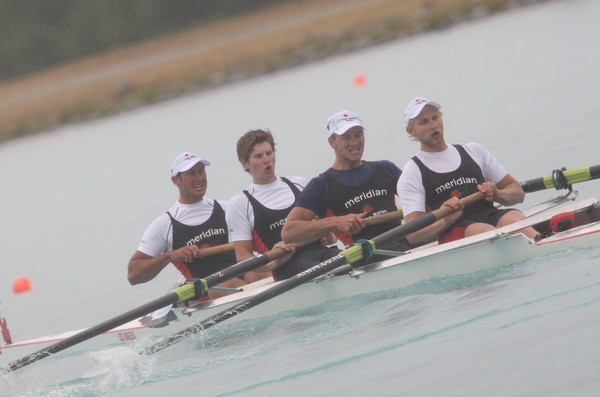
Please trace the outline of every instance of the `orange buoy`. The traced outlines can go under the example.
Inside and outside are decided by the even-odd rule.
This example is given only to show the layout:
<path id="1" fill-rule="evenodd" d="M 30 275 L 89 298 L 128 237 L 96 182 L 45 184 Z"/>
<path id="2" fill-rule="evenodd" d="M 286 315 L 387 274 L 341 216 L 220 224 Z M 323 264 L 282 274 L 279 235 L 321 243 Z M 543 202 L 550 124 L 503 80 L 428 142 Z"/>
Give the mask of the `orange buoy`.
<path id="1" fill-rule="evenodd" d="M 30 290 L 31 289 L 31 285 L 30 281 L 27 277 L 21 276 L 19 276 L 14 280 L 13 285 L 13 292 L 16 294 L 26 292 Z"/>
<path id="2" fill-rule="evenodd" d="M 366 82 L 366 77 L 364 74 L 360 73 L 357 74 L 353 76 L 353 84 L 356 86 L 360 86 L 365 84 Z"/>

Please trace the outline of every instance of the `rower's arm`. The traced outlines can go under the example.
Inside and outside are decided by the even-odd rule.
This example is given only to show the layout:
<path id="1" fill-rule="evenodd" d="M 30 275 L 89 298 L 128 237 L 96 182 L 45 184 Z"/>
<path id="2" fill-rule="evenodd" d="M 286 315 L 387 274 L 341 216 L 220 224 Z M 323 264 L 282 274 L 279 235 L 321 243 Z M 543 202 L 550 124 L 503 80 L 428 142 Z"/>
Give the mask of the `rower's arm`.
<path id="1" fill-rule="evenodd" d="M 493 192 L 493 201 L 497 202 L 505 206 L 510 206 L 524 202 L 525 194 L 522 188 L 521 183 L 509 174 L 508 174 L 501 180 L 495 184 L 495 188 Z"/>
<path id="2" fill-rule="evenodd" d="M 169 253 L 165 253 L 155 257 L 150 256 L 139 251 L 136 251 L 131 258 L 128 264 L 128 273 L 127 278 L 131 285 L 144 283 L 153 279 L 170 263 L 171 257 Z"/>
<path id="3" fill-rule="evenodd" d="M 407 236 L 408 241 L 413 244 L 427 242 L 427 243 L 437 239 L 437 236 L 443 231 L 449 227 L 462 215 L 462 211 L 456 211 L 430 225 L 415 232 Z M 409 222 L 425 214 L 419 211 L 415 211 L 405 216 L 404 222 Z"/>
<path id="4" fill-rule="evenodd" d="M 252 240 L 240 240 L 233 242 L 235 251 L 236 259 L 239 262 L 245 260 L 254 256 L 254 248 Z M 275 259 L 264 265 L 251 271 L 259 273 L 270 272 L 274 270 L 290 258 L 293 254 L 293 251 L 291 255 L 286 255 L 282 257 Z"/>
<path id="5" fill-rule="evenodd" d="M 200 248 L 196 245 L 186 245 L 177 249 L 168 251 L 155 257 L 150 256 L 138 250 L 132 256 L 128 264 L 128 281 L 133 285 L 147 282 L 154 278 L 171 262 L 179 261 L 190 262 L 200 255 Z"/>
<path id="6" fill-rule="evenodd" d="M 241 240 L 233 242 L 234 246 L 235 254 L 237 262 L 239 262 L 254 256 L 253 243 L 251 240 Z"/>
<path id="7" fill-rule="evenodd" d="M 236 258 L 237 262 L 245 260 L 254 256 L 254 248 L 252 240 L 239 240 L 233 242 L 235 251 Z M 272 262 L 269 263 L 253 270 L 253 272 L 259 272 L 272 271 L 273 269 Z"/>
<path id="8" fill-rule="evenodd" d="M 365 219 L 366 213 L 358 214 L 348 214 L 341 216 L 334 216 L 315 219 L 316 215 L 313 211 L 299 207 L 294 207 L 288 215 L 282 231 L 282 238 L 285 243 L 307 244 L 311 242 L 320 240 L 322 237 L 335 230 L 339 230 L 351 235 L 359 232 L 367 226 Z"/>

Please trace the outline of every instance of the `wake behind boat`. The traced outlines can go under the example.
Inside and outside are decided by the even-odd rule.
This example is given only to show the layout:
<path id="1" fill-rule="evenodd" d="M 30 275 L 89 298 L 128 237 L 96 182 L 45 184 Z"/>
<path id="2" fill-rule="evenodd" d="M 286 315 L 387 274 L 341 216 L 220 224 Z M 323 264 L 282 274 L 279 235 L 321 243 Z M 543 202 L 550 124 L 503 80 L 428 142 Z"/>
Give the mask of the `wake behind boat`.
<path id="1" fill-rule="evenodd" d="M 348 265 L 310 281 L 281 295 L 262 303 L 252 310 L 245 311 L 234 317 L 231 321 L 268 316 L 290 310 L 295 310 L 337 299 L 341 299 L 361 294 L 397 289 L 431 278 L 461 275 L 520 262 L 536 257 L 575 248 L 600 246 L 600 203 L 595 197 L 574 203 L 576 191 L 564 196 L 541 204 L 526 211 L 527 219 L 500 229 L 441 245 L 431 244 L 403 253 L 381 262 L 358 268 Z M 85 350 L 98 349 L 119 344 L 132 344 L 145 338 L 156 340 L 173 334 L 187 327 L 272 288 L 280 283 L 266 279 L 249 285 L 225 297 L 198 303 L 190 302 L 168 306 L 114 328 L 82 343 Z M 84 330 L 77 330 L 61 334 L 22 341 L 0 346 L 0 366 L 4 366 L 14 360 L 76 335 Z M 514 232 L 531 225 L 546 236 L 537 242 Z"/>

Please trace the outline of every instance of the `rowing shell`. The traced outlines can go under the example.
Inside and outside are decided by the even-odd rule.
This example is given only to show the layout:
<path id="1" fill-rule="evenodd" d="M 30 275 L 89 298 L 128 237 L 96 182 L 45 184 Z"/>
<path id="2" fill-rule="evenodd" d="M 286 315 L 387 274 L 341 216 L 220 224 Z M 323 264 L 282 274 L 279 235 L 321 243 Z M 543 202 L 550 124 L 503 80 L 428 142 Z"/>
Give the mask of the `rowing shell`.
<path id="1" fill-rule="evenodd" d="M 441 245 L 428 245 L 378 263 L 355 269 L 350 267 L 342 273 L 324 275 L 235 317 L 231 321 L 274 315 L 289 310 L 296 310 L 329 301 L 355 295 L 403 288 L 417 282 L 437 277 L 447 277 L 466 274 L 519 262 L 547 254 L 575 248 L 600 246 L 600 202 L 592 198 L 583 201 L 560 205 L 550 209 L 540 210 L 539 205 L 525 213 L 533 214 L 523 221 L 498 229 Z M 195 304 L 180 305 L 180 307 L 167 307 L 118 327 L 85 342 L 85 350 L 104 348 L 112 345 L 126 343 L 130 344 L 142 338 L 167 336 L 273 286 L 273 279 L 263 279 L 227 296 Z M 0 366 L 78 333 L 83 330 L 76 330 L 57 335 L 42 337 L 0 346 Z M 523 235 L 513 233 L 531 225 L 541 232 L 550 229 L 551 220 L 564 213 L 573 214 L 575 226 L 535 242 Z"/>

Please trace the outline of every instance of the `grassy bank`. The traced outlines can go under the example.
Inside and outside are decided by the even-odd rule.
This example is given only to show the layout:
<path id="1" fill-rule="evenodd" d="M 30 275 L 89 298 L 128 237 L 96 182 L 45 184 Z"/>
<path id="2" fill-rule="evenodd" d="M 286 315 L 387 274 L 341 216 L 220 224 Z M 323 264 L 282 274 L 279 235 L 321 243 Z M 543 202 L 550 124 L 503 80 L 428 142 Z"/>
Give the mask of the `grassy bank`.
<path id="1" fill-rule="evenodd" d="M 89 58 L 22 79 L 0 85 L 0 141 L 51 129 L 60 125 L 97 118 L 201 90 L 298 65 L 341 53 L 348 52 L 386 41 L 427 31 L 447 28 L 453 24 L 499 12 L 514 7 L 539 2 L 544 0 L 310 0 L 296 4 L 288 4 L 214 24 L 209 24 L 175 35 Z"/>

